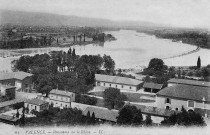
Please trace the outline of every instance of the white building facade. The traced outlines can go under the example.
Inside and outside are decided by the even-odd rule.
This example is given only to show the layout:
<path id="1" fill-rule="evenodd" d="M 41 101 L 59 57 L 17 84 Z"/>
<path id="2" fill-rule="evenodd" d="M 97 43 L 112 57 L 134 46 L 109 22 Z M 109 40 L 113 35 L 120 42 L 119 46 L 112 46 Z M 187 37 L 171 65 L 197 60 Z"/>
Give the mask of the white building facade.
<path id="1" fill-rule="evenodd" d="M 70 108 L 71 106 L 71 102 L 74 102 L 75 100 L 75 93 L 70 92 L 66 91 L 58 90 L 55 89 L 53 90 L 49 93 L 49 101 L 51 105 L 52 103 L 53 107 L 58 107 L 62 109 L 65 108 Z"/>
<path id="2" fill-rule="evenodd" d="M 139 90 L 143 83 L 144 82 L 134 79 L 125 77 L 113 76 L 105 75 L 97 74 L 95 75 L 96 81 L 96 86 L 109 87 L 117 88 L 121 90 L 135 91 Z"/>

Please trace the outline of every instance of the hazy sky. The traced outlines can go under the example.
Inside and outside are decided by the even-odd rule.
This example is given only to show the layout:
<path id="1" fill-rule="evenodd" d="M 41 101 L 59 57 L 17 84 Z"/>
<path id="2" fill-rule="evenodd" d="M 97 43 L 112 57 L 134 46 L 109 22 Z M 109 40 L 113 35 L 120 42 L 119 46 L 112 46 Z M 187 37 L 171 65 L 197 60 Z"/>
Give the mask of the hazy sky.
<path id="1" fill-rule="evenodd" d="M 104 18 L 114 20 L 133 20 L 148 21 L 163 24 L 168 24 L 176 26 L 199 27 L 203 27 L 210 28 L 210 0 L 0 0 L 0 8 L 3 9 L 17 10 L 26 11 L 45 12 L 61 14 L 66 15 L 72 15 L 88 17 L 100 18 Z"/>

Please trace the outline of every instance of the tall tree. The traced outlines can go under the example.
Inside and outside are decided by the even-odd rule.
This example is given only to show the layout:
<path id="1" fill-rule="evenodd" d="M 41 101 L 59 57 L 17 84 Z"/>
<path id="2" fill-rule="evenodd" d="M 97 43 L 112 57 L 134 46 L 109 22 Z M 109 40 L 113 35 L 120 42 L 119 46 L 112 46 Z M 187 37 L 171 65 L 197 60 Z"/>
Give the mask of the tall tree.
<path id="1" fill-rule="evenodd" d="M 155 71 L 162 71 L 164 68 L 164 64 L 163 60 L 156 58 L 154 58 L 150 60 L 148 67 L 148 69 L 153 69 Z"/>
<path id="2" fill-rule="evenodd" d="M 199 55 L 197 62 L 197 68 L 200 69 L 201 67 L 201 60 Z"/>
<path id="3" fill-rule="evenodd" d="M 111 109 L 116 108 L 114 107 L 121 108 L 124 104 L 124 102 L 127 98 L 124 94 L 120 93 L 120 89 L 114 88 L 110 88 L 112 87 L 105 89 L 104 94 L 104 103 L 106 107 Z"/>
<path id="4" fill-rule="evenodd" d="M 149 113 L 146 117 L 145 121 L 144 121 L 146 126 L 151 126 L 152 124 L 151 114 L 150 116 Z"/>
<path id="5" fill-rule="evenodd" d="M 76 55 L 75 50 L 73 47 L 72 56 L 74 59 Z"/>
<path id="6" fill-rule="evenodd" d="M 142 122 L 143 118 L 142 115 L 141 110 L 138 110 L 136 106 L 125 105 L 124 107 L 119 110 L 119 114 L 117 118 L 117 124 L 124 125 L 141 125 L 143 121 Z"/>
<path id="7" fill-rule="evenodd" d="M 137 111 L 137 112 L 134 116 L 132 120 L 132 124 L 138 126 L 136 125 L 141 125 L 143 122 L 143 117 L 140 109 L 138 110 Z"/>
<path id="8" fill-rule="evenodd" d="M 114 71 L 115 67 L 115 63 L 114 60 L 109 56 L 105 55 L 103 56 L 104 62 L 104 67 L 106 70 L 107 71 L 110 73 Z"/>
<path id="9" fill-rule="evenodd" d="M 71 47 L 68 51 L 68 54 L 71 55 L 72 51 Z"/>

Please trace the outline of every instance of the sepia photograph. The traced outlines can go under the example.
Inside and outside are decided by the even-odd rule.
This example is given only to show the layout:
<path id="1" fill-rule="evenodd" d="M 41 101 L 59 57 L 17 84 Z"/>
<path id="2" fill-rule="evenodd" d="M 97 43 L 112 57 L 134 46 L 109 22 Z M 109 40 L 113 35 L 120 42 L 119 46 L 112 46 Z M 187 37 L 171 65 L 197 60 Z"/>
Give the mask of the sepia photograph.
<path id="1" fill-rule="evenodd" d="M 0 135 L 130 135 L 210 135 L 210 0 L 205 0 L 0 0 Z"/>

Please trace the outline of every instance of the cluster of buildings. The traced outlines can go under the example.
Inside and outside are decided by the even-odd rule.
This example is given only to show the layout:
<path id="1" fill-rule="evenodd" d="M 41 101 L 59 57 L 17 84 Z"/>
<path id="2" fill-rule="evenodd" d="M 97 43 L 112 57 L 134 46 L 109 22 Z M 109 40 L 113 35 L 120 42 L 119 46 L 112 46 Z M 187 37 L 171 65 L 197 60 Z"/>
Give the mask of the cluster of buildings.
<path id="1" fill-rule="evenodd" d="M 162 117 L 162 120 L 170 114 L 174 112 L 180 111 L 183 106 L 187 111 L 192 110 L 200 114 L 206 118 L 210 118 L 210 82 L 198 81 L 194 80 L 178 79 L 169 79 L 167 87 L 163 87 L 163 84 L 152 83 L 150 82 L 145 82 L 129 78 L 124 77 L 112 76 L 96 74 L 96 88 L 90 92 L 98 96 L 101 95 L 96 93 L 103 91 L 108 87 L 118 88 L 123 92 L 128 92 L 137 94 L 141 95 L 142 94 L 147 97 L 151 97 L 151 94 L 155 95 L 154 98 L 154 102 L 144 103 L 138 103 L 132 104 L 141 109 L 143 113 L 148 114 L 155 116 Z M 161 114 L 158 110 L 162 110 Z"/>
<path id="2" fill-rule="evenodd" d="M 97 93 L 102 93 L 107 88 L 111 87 L 120 89 L 121 92 L 129 95 L 128 102 L 125 104 L 130 104 L 135 106 L 142 111 L 143 117 L 149 114 L 151 117 L 154 123 L 160 123 L 164 118 L 168 117 L 173 113 L 181 111 L 181 108 L 184 107 L 187 111 L 192 110 L 196 112 L 201 114 L 205 118 L 210 118 L 210 82 L 197 81 L 193 80 L 179 79 L 170 79 L 168 82 L 168 86 L 164 88 L 163 84 L 159 84 L 150 82 L 145 82 L 131 78 L 115 76 L 104 75 L 100 74 L 95 74 L 95 80 L 96 80 L 94 89 L 88 93 L 90 93 L 98 98 L 103 99 L 102 95 Z M 14 72 L 12 73 L 0 73 L 0 99 L 5 96 L 10 98 L 11 101 L 8 101 L 5 106 L 1 103 L 0 108 L 21 102 L 23 103 L 24 107 L 28 109 L 28 113 L 31 113 L 35 111 L 39 112 L 48 109 L 50 105 L 54 107 L 59 107 L 60 109 L 67 108 L 77 108 L 82 110 L 84 116 L 86 116 L 88 112 L 92 115 L 94 113 L 96 118 L 100 119 L 102 121 L 108 121 L 116 124 L 116 119 L 118 115 L 119 110 L 110 110 L 106 108 L 78 103 L 75 102 L 75 93 L 63 90 L 54 89 L 50 91 L 48 97 L 44 96 L 40 94 L 32 98 L 27 98 L 23 100 L 16 100 L 16 93 L 20 92 L 29 93 L 37 93 L 33 89 L 32 74 L 27 73 L 23 72 Z M 0 114 L 0 121 L 6 121 L 6 118 L 12 116 L 7 116 L 3 114 Z M 141 99 L 144 98 L 144 100 L 136 101 L 129 101 L 133 98 Z M 15 116 L 11 121 L 16 120 Z"/>

